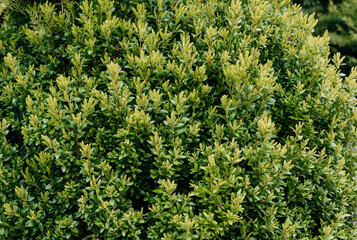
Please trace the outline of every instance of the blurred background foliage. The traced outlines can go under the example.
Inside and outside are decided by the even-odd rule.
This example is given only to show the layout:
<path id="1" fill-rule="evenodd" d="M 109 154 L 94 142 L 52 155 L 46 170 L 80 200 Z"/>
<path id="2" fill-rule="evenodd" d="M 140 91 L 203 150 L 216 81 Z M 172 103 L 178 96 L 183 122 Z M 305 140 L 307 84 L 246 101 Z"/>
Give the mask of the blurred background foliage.
<path id="1" fill-rule="evenodd" d="M 330 37 L 331 56 L 339 51 L 345 57 L 344 61 L 346 65 L 341 67 L 342 71 L 346 74 L 348 74 L 353 66 L 357 66 L 357 0 L 336 0 L 332 1 L 322 0 L 293 0 L 293 3 L 299 4 L 303 7 L 303 11 L 310 14 L 315 12 L 318 23 L 315 29 L 314 35 L 322 35 L 327 29 Z"/>

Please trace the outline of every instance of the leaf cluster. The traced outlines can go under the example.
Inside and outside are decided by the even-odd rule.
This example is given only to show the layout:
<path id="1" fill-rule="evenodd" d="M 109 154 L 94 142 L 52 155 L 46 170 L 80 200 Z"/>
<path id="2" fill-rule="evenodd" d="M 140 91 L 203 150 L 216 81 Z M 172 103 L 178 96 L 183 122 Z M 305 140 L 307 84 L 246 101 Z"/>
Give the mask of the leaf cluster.
<path id="1" fill-rule="evenodd" d="M 331 54 L 335 54 L 339 52 L 346 57 L 341 69 L 344 74 L 350 73 L 352 67 L 357 65 L 357 16 L 357 3 L 355 0 L 333 1 L 307 0 L 305 1 L 292 1 L 295 3 L 300 3 L 302 6 L 304 11 L 310 13 L 316 12 L 316 18 L 318 19 L 318 23 L 315 29 L 314 35 L 322 35 L 328 29 L 330 40 Z"/>

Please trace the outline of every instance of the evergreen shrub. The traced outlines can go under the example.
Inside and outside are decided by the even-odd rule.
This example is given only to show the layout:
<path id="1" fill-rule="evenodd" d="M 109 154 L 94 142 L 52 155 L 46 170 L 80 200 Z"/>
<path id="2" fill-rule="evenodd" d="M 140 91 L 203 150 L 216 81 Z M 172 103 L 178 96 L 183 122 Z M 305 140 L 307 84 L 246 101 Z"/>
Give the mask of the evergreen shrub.
<path id="1" fill-rule="evenodd" d="M 328 36 L 314 37 L 311 33 L 316 23 L 312 16 L 304 15 L 299 7 L 286 0 L 141 0 L 119 1 L 102 0 L 86 1 L 63 1 L 59 4 L 46 3 L 30 7 L 22 19 L 8 10 L 0 29 L 0 234 L 2 239 L 248 239 L 352 239 L 356 237 L 357 168 L 355 147 L 357 143 L 356 69 L 347 77 L 342 76 L 339 69 L 343 58 L 338 54 L 329 60 Z"/>

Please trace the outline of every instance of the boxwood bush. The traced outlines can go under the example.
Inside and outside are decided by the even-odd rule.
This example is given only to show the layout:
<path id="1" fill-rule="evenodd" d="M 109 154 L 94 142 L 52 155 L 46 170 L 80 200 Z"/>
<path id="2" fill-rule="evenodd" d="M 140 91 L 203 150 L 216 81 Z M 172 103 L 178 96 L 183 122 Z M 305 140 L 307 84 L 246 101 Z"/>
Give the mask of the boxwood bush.
<path id="1" fill-rule="evenodd" d="M 354 68 L 349 76 L 342 77 L 339 68 L 343 59 L 339 54 L 329 59 L 328 36 L 313 37 L 311 33 L 316 23 L 312 16 L 303 15 L 300 8 L 286 0 L 186 0 L 70 1 L 36 4 L 20 16 L 8 10 L 0 29 L 0 235 L 2 239 L 292 239 L 352 239 L 356 237 L 357 170 L 356 89 L 357 72 Z"/>

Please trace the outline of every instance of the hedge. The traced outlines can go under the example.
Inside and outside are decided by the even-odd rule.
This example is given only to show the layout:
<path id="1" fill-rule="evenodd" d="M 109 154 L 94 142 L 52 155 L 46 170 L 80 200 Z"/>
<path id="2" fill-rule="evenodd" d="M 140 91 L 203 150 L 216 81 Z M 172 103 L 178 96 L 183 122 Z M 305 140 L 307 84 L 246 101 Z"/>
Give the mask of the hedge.
<path id="1" fill-rule="evenodd" d="M 343 58 L 337 53 L 331 60 L 327 34 L 317 37 L 310 35 L 316 23 L 313 16 L 304 15 L 299 7 L 286 0 L 189 0 L 63 1 L 53 3 L 35 4 L 20 15 L 14 11 L 7 11 L 0 29 L 0 234 L 3 239 L 247 239 L 356 239 L 357 168 L 356 91 L 357 72 L 355 67 L 346 78 L 339 72 Z"/>

